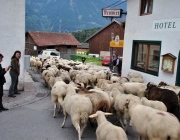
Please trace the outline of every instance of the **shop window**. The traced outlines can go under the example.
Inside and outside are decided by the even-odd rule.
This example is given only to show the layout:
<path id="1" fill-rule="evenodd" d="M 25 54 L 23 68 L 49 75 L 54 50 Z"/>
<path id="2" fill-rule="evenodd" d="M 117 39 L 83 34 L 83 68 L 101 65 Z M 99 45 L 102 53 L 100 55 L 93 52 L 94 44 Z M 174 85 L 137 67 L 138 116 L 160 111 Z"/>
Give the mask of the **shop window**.
<path id="1" fill-rule="evenodd" d="M 152 14 L 153 4 L 153 0 L 141 0 L 141 10 L 140 8 L 141 12 L 140 10 L 140 15 Z"/>
<path id="2" fill-rule="evenodd" d="M 155 42 L 141 41 L 134 41 L 133 44 L 133 50 L 132 59 L 131 68 L 136 70 L 140 71 L 154 75 L 158 75 L 159 68 L 160 54 L 161 43 L 156 41 Z"/>

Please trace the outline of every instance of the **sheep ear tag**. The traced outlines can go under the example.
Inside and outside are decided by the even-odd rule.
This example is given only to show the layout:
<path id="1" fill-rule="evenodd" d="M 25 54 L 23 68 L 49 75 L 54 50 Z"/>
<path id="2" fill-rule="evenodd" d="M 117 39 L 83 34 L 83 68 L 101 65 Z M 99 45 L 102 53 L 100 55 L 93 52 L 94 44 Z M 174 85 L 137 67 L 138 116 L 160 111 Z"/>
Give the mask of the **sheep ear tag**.
<path id="1" fill-rule="evenodd" d="M 88 117 L 91 118 L 97 117 L 97 114 L 93 114 Z"/>
<path id="2" fill-rule="evenodd" d="M 106 113 L 105 111 L 104 115 L 106 116 L 113 115 L 112 113 Z"/>

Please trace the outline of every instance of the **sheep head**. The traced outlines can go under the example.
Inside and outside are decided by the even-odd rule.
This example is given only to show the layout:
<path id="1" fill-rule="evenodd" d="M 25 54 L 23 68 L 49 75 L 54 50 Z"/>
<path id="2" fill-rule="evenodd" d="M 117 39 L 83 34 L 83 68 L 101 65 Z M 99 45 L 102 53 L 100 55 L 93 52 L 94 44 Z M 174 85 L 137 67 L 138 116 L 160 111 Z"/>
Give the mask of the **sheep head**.
<path id="1" fill-rule="evenodd" d="M 103 113 L 105 116 L 114 115 L 111 113 L 106 112 L 98 111 L 96 113 L 89 116 L 89 118 L 95 118 L 99 116 L 99 115 Z"/>

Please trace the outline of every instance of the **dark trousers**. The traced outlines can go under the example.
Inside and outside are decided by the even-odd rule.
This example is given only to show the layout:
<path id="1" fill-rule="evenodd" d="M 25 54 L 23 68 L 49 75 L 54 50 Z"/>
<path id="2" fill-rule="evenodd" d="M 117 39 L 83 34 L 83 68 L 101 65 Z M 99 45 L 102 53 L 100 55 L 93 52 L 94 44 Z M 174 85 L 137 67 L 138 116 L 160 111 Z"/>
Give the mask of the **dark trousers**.
<path id="1" fill-rule="evenodd" d="M 11 95 L 18 92 L 17 90 L 18 82 L 18 75 L 11 73 L 10 72 L 11 80 L 11 84 L 9 90 L 9 95 Z"/>
<path id="2" fill-rule="evenodd" d="M 3 85 L 0 85 L 0 108 L 4 107 L 3 106 L 2 102 L 3 92 Z"/>

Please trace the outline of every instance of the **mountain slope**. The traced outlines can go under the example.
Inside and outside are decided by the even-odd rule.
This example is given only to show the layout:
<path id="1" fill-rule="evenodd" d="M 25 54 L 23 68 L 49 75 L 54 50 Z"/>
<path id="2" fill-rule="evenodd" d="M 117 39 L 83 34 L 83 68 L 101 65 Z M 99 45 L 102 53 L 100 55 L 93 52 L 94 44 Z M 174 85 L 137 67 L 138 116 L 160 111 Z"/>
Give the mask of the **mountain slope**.
<path id="1" fill-rule="evenodd" d="M 110 19 L 103 18 L 102 15 L 102 8 L 106 7 L 114 3 L 113 1 L 101 0 L 48 0 L 26 0 L 26 31 L 29 30 L 47 31 L 58 32 L 70 32 L 75 31 L 92 28 L 101 27 L 107 25 L 110 21 Z M 126 8 L 126 3 L 123 3 L 123 4 L 115 8 L 121 8 L 125 10 Z"/>

